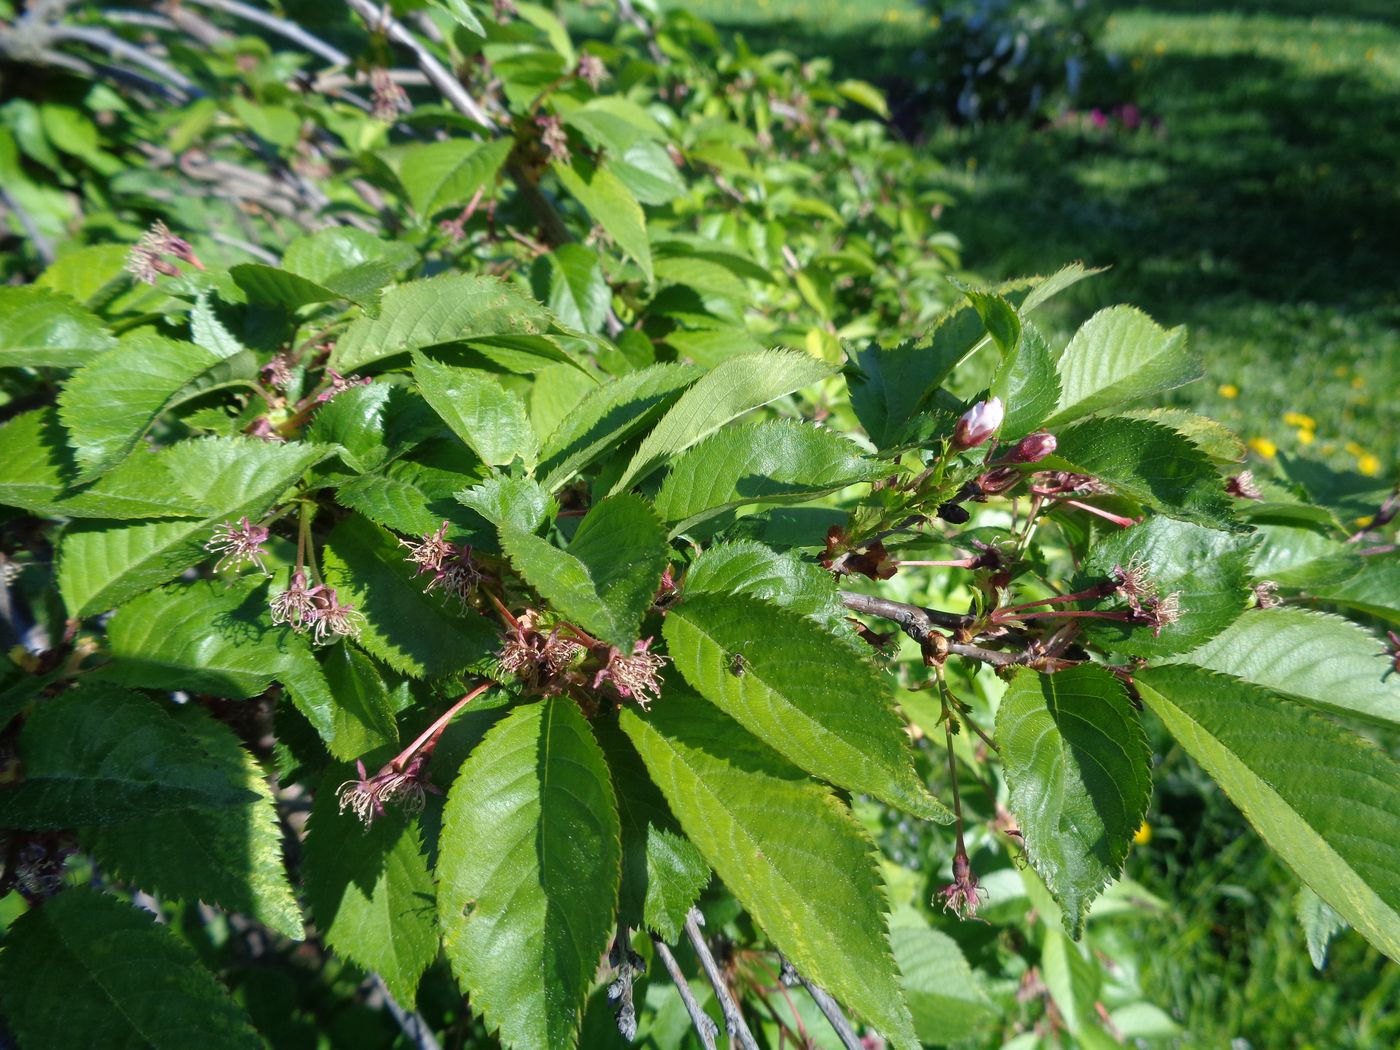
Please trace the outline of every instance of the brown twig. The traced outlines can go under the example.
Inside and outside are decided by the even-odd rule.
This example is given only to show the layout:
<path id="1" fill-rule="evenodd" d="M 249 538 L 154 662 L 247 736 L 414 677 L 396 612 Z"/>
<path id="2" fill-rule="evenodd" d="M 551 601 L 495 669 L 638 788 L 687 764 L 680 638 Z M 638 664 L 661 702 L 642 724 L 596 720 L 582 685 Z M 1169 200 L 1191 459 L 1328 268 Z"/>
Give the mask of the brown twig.
<path id="1" fill-rule="evenodd" d="M 684 974 L 669 947 L 654 932 L 651 936 L 655 952 L 662 961 L 677 988 L 683 1003 L 700 1038 L 704 1050 L 715 1050 L 715 1038 L 717 1034 L 717 1025 L 700 1007 L 691 990 Z"/>

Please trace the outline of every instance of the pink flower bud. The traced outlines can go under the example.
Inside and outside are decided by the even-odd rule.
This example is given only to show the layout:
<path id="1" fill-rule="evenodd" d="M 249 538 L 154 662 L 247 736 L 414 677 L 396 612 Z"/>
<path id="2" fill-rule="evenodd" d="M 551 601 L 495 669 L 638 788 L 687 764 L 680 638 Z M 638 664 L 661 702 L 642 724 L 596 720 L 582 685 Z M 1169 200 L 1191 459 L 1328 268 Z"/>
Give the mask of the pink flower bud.
<path id="1" fill-rule="evenodd" d="M 954 448 L 961 450 L 970 449 L 986 442 L 1002 424 L 1004 417 L 1004 406 L 999 398 L 994 397 L 986 401 L 978 403 L 964 413 L 958 421 L 953 438 Z"/>
<path id="2" fill-rule="evenodd" d="M 1006 461 L 1018 463 L 1030 463 L 1042 460 L 1055 452 L 1058 444 L 1055 436 L 1047 432 L 1036 432 L 1023 437 L 1009 456 Z"/>

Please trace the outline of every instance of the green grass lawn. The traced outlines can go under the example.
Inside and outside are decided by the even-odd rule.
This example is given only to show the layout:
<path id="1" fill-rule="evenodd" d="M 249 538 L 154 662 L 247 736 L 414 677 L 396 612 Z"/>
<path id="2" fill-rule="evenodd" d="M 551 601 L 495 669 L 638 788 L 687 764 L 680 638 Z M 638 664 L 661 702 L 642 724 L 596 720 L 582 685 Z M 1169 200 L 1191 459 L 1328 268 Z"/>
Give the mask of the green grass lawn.
<path id="1" fill-rule="evenodd" d="M 1301 450 L 1380 476 L 1394 475 L 1400 435 L 1400 253 L 1395 232 L 1400 228 L 1400 6 L 1383 19 L 1376 4 L 1356 3 L 1362 14 L 1346 18 L 1347 3 L 1333 3 L 1331 18 L 1309 18 L 1298 3 L 1270 5 L 1297 14 L 1231 13 L 1203 0 L 1161 0 L 1148 6 L 1124 5 L 1109 21 L 1105 45 L 1127 68 L 1131 97 L 1091 99 L 1102 109 L 1131 102 L 1155 128 L 1005 126 L 942 132 L 932 145 L 950 161 L 950 177 L 963 199 L 949 221 L 964 236 L 969 263 L 987 275 L 1044 270 L 1072 257 L 1113 268 L 1103 277 L 1080 287 L 1060 311 L 1063 326 L 1093 307 L 1123 300 L 1141 305 L 1165 324 L 1186 324 L 1207 362 L 1207 380 L 1178 395 L 1271 447 Z"/>

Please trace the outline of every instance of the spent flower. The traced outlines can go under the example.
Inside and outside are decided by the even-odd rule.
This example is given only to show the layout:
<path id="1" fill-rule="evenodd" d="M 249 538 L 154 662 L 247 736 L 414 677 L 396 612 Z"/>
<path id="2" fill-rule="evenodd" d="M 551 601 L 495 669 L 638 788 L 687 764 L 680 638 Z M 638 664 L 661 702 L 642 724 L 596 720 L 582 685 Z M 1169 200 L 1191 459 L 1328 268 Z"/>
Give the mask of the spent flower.
<path id="1" fill-rule="evenodd" d="M 648 710 L 651 703 L 660 697 L 660 690 L 663 680 L 659 673 L 668 661 L 667 657 L 649 651 L 653 638 L 636 641 L 631 655 L 625 655 L 616 647 L 609 647 L 606 665 L 596 673 L 592 686 L 596 689 L 605 684 L 610 685 L 621 698 L 635 702 L 644 710 Z"/>
<path id="2" fill-rule="evenodd" d="M 215 566 L 216 571 L 245 562 L 255 564 L 263 573 L 268 573 L 262 559 L 268 552 L 264 546 L 271 535 L 266 527 L 254 524 L 245 516 L 235 523 L 226 522 L 216 527 L 211 538 L 204 546 L 205 550 L 222 554 Z"/>

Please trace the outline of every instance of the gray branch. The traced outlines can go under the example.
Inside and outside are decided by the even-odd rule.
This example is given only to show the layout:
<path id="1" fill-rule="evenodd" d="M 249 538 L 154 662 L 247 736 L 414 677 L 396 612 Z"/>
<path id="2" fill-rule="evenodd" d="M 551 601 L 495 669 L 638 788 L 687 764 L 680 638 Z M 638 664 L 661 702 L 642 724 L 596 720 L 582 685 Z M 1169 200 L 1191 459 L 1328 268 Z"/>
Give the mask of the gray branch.
<path id="1" fill-rule="evenodd" d="M 392 16 L 388 8 L 378 9 L 372 0 L 346 0 L 348 6 L 360 16 L 371 31 L 382 31 L 390 41 L 412 50 L 417 64 L 431 82 L 453 107 L 470 119 L 486 128 L 494 129 L 496 124 L 480 105 L 473 99 L 455 75 L 442 64 L 405 26 Z"/>
<path id="2" fill-rule="evenodd" d="M 717 1033 L 717 1027 L 711 1018 L 703 1012 L 695 998 L 684 974 L 669 947 L 654 932 L 651 936 L 656 954 L 662 961 L 677 988 L 683 1003 L 700 1038 L 704 1050 L 715 1050 L 715 1037 Z"/>
<path id="3" fill-rule="evenodd" d="M 856 592 L 841 591 L 843 606 L 853 611 L 894 621 L 911 638 L 923 645 L 939 634 L 935 627 L 954 629 L 966 626 L 972 621 L 968 617 Z M 998 667 L 1017 664 L 1025 658 L 1024 653 L 997 651 L 973 644 L 954 641 L 944 636 L 949 653 Z"/>
<path id="4" fill-rule="evenodd" d="M 420 1013 L 407 1009 L 396 1000 L 379 974 L 371 972 L 370 977 L 377 992 L 382 996 L 384 1004 L 408 1040 L 419 1050 L 441 1050 L 441 1046 L 424 1017 Z"/>
<path id="5" fill-rule="evenodd" d="M 194 82 L 168 63 L 143 49 L 122 39 L 109 31 L 90 27 L 64 24 L 53 28 L 50 38 L 54 41 L 71 40 L 104 51 L 112 57 L 143 67 L 155 75 L 167 81 L 186 94 L 192 96 L 199 96 L 203 93 Z"/>
<path id="6" fill-rule="evenodd" d="M 835 999 L 823 989 L 799 974 L 802 983 L 832 1027 L 846 1050 L 864 1050 L 861 1043 L 848 1019 Z"/>
<path id="7" fill-rule="evenodd" d="M 351 58 L 332 45 L 315 36 L 296 24 L 237 0 L 183 0 L 183 2 L 229 14 L 260 26 L 275 34 L 279 35 L 336 66 L 350 65 Z"/>
<path id="8" fill-rule="evenodd" d="M 703 919 L 697 909 L 691 908 L 686 917 L 685 926 L 687 934 L 720 1004 L 731 1040 L 736 1043 L 744 1050 L 758 1050 L 758 1046 L 726 983 L 700 928 Z"/>

